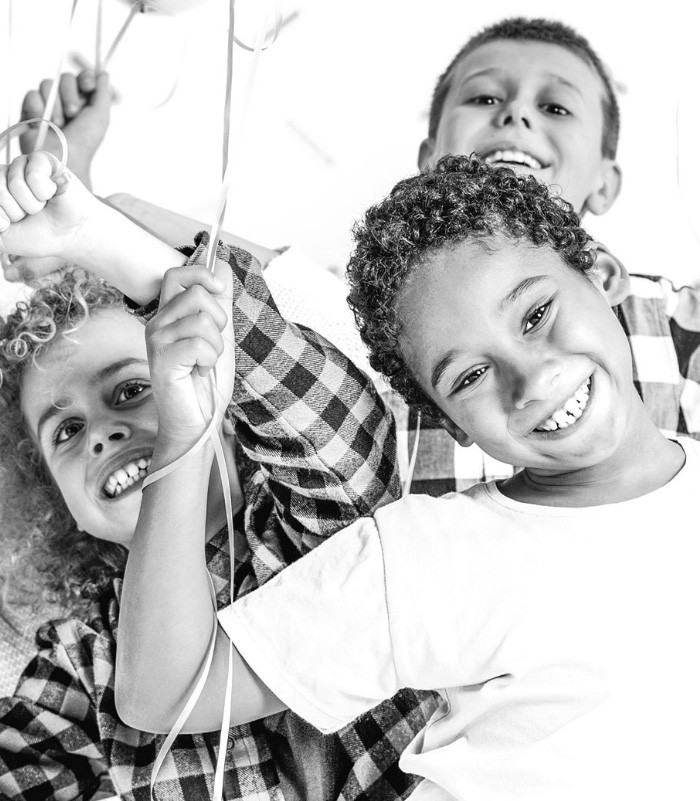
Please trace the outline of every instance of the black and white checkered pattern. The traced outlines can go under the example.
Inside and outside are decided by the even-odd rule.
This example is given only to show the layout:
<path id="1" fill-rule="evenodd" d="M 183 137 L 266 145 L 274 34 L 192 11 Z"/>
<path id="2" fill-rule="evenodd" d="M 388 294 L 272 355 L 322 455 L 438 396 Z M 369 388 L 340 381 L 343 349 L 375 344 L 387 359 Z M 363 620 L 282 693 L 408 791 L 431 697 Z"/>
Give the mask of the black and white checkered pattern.
<path id="1" fill-rule="evenodd" d="M 393 426 L 369 381 L 321 337 L 281 320 L 255 262 L 245 253 L 221 248 L 218 255 L 229 262 L 234 274 L 234 324 L 237 342 L 237 378 L 232 405 L 239 439 L 238 463 L 246 505 L 236 518 L 236 594 L 249 592 L 350 521 L 395 498 L 398 492 Z M 148 799 L 152 763 L 164 738 L 138 732 L 121 724 L 115 711 L 113 687 L 120 581 L 111 593 L 99 599 L 86 622 L 73 619 L 48 623 L 39 632 L 40 652 L 23 674 L 14 696 L 0 701 L 0 797 L 36 801 L 88 798 L 108 781 L 123 799 Z M 225 798 L 246 801 L 281 800 L 280 750 L 301 764 L 305 755 L 324 762 L 324 798 L 363 801 L 405 797 L 415 781 L 397 768 L 398 756 L 431 715 L 435 703 L 431 695 L 403 691 L 336 735 L 325 738 L 289 712 L 231 729 L 226 760 Z M 219 734 L 179 735 L 161 770 L 155 790 L 156 799 L 197 801 L 211 797 Z M 225 530 L 207 544 L 207 559 L 221 606 L 228 603 L 229 552 Z M 201 264 L 205 242 L 200 243 L 190 261 Z"/>

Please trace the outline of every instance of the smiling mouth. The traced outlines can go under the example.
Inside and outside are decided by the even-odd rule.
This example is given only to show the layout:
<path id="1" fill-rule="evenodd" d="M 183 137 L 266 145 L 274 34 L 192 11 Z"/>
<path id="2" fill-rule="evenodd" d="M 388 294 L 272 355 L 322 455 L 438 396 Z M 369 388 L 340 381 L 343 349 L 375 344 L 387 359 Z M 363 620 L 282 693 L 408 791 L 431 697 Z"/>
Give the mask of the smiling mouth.
<path id="1" fill-rule="evenodd" d="M 535 428 L 534 431 L 539 432 L 551 432 L 568 428 L 577 423 L 586 408 L 590 398 L 591 380 L 590 376 L 577 390 L 574 394 Z"/>
<path id="2" fill-rule="evenodd" d="M 512 167 L 515 166 L 524 166 L 535 170 L 539 170 L 543 169 L 547 166 L 530 154 L 518 149 L 499 149 L 486 154 L 482 157 L 485 162 L 489 164 L 495 164 Z"/>
<path id="3" fill-rule="evenodd" d="M 142 457 L 137 460 L 131 461 L 114 471 L 108 478 L 103 487 L 103 492 L 106 497 L 111 498 L 116 498 L 130 487 L 144 479 L 148 473 L 151 462 L 151 457 Z"/>

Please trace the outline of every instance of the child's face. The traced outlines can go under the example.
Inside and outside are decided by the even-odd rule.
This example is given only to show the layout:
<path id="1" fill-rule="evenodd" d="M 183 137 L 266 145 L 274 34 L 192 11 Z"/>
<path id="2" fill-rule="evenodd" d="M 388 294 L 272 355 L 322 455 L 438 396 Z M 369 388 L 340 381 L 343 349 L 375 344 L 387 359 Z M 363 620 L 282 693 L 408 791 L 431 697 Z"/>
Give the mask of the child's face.
<path id="1" fill-rule="evenodd" d="M 135 531 L 141 500 L 141 484 L 145 466 L 149 465 L 157 430 L 157 411 L 151 393 L 144 327 L 135 317 L 120 309 L 98 311 L 74 333 L 56 340 L 25 373 L 22 385 L 22 411 L 28 427 L 78 527 L 98 538 L 129 545 Z"/>
<path id="2" fill-rule="evenodd" d="M 399 298 L 398 310 L 402 326 L 400 349 L 419 384 L 445 415 L 447 428 L 463 445 L 473 441 L 494 458 L 516 466 L 536 468 L 550 474 L 594 466 L 613 454 L 628 431 L 633 392 L 631 357 L 626 337 L 609 304 L 622 298 L 613 294 L 612 284 L 590 279 L 565 264 L 550 248 L 518 245 L 500 238 L 489 242 L 491 253 L 475 242 L 465 242 L 451 249 L 443 249 L 412 275 Z"/>
<path id="3" fill-rule="evenodd" d="M 530 173 L 547 185 L 559 187 L 563 198 L 569 201 L 580 214 L 588 210 L 598 214 L 607 211 L 619 192 L 620 176 L 617 163 L 602 156 L 603 109 L 604 85 L 594 69 L 575 54 L 558 45 L 534 42 L 496 40 L 478 47 L 457 65 L 445 101 L 436 137 L 422 143 L 419 161 L 421 169 L 427 168 L 443 156 L 476 153 L 490 162 L 505 164 L 524 174 Z"/>

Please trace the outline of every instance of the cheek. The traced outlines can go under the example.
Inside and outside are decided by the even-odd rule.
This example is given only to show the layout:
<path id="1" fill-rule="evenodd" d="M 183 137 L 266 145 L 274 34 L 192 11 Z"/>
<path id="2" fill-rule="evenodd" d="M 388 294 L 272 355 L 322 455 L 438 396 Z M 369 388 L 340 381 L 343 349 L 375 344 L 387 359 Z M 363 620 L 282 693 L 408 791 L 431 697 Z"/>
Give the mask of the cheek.
<path id="1" fill-rule="evenodd" d="M 443 149 L 446 153 L 450 148 L 455 152 L 461 152 L 468 153 L 472 137 L 479 124 L 478 116 L 463 109 L 456 109 L 449 113 L 441 125 L 438 141 L 443 145 Z"/>

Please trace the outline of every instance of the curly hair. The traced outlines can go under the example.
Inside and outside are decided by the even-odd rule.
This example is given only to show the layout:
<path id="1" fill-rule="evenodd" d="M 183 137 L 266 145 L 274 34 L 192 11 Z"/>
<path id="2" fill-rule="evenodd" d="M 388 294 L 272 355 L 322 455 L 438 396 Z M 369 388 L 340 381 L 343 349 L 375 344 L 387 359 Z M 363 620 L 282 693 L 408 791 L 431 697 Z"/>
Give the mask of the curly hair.
<path id="1" fill-rule="evenodd" d="M 613 84 L 607 69 L 586 38 L 570 27 L 558 21 L 539 18 L 532 19 L 518 17 L 504 19 L 485 28 L 467 41 L 438 79 L 433 93 L 429 115 L 429 136 L 434 138 L 437 134 L 445 100 L 451 86 L 456 66 L 468 55 L 481 46 L 496 40 L 527 41 L 557 45 L 573 53 L 593 68 L 601 80 L 604 91 L 602 102 L 603 122 L 601 149 L 604 157 L 614 159 L 617 151 L 620 128 L 620 110 Z"/>
<path id="2" fill-rule="evenodd" d="M 370 365 L 389 379 L 391 385 L 407 402 L 433 421 L 441 419 L 440 411 L 419 386 L 403 358 L 399 345 L 401 322 L 397 309 L 401 291 L 409 277 L 439 249 L 474 240 L 488 247 L 489 239 L 498 236 L 550 248 L 560 255 L 564 262 L 584 275 L 592 268 L 596 254 L 587 248 L 590 241 L 571 205 L 562 199 L 550 196 L 546 187 L 531 176 L 519 176 L 508 167 L 493 167 L 473 156 L 445 156 L 432 170 L 409 178 L 396 185 L 387 198 L 367 211 L 363 221 L 354 226 L 355 248 L 348 265 L 349 304 L 354 313 L 361 336 L 370 351 Z"/>
<path id="3" fill-rule="evenodd" d="M 0 319 L 0 509 L 0 569 L 3 607 L 18 603 L 36 606 L 43 601 L 77 612 L 104 590 L 114 576 L 122 572 L 127 552 L 122 546 L 100 540 L 78 530 L 43 460 L 38 447 L 27 428 L 21 410 L 22 381 L 26 369 L 59 338 L 73 332 L 87 320 L 91 312 L 123 306 L 123 296 L 116 289 L 76 268 L 68 268 L 54 279 L 44 282 L 28 300 L 20 302 L 6 320 Z"/>

